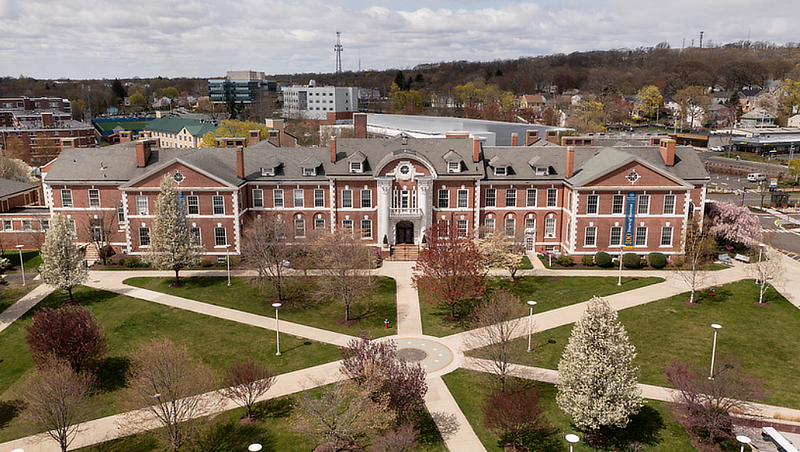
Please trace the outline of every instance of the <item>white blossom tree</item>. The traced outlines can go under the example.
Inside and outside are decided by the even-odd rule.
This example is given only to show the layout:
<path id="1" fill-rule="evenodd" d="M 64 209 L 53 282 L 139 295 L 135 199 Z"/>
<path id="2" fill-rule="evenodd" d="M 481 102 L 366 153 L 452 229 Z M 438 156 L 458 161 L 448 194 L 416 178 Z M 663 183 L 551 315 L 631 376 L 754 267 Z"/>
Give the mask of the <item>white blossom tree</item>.
<path id="1" fill-rule="evenodd" d="M 512 240 L 508 237 L 501 234 L 493 234 L 495 235 L 478 240 L 477 245 L 479 251 L 483 259 L 484 267 L 491 268 L 504 269 L 509 271 L 510 277 L 513 280 L 517 271 L 523 263 L 523 257 L 519 252 L 514 252 Z"/>
<path id="2" fill-rule="evenodd" d="M 51 220 L 49 229 L 46 234 L 44 243 L 41 250 L 41 256 L 44 263 L 38 268 L 44 283 L 67 291 L 72 302 L 73 300 L 73 288 L 82 283 L 88 278 L 88 271 L 82 264 L 83 257 L 74 242 L 74 231 L 67 218 L 59 214 L 55 214 Z"/>
<path id="3" fill-rule="evenodd" d="M 179 271 L 197 263 L 200 257 L 200 246 L 189 237 L 186 218 L 186 207 L 172 178 L 167 173 L 160 183 L 160 192 L 155 203 L 155 214 L 152 223 L 151 243 L 146 258 L 155 268 L 175 271 L 176 284 L 179 284 Z"/>
<path id="4" fill-rule="evenodd" d="M 637 413 L 642 405 L 641 393 L 637 386 L 639 368 L 632 363 L 635 356 L 635 348 L 629 341 L 624 326 L 618 321 L 616 311 L 602 298 L 593 296 L 582 316 L 575 325 L 558 366 L 559 376 L 557 402 L 560 408 L 571 416 L 578 427 L 594 431 L 606 426 L 626 427 L 630 416 Z"/>

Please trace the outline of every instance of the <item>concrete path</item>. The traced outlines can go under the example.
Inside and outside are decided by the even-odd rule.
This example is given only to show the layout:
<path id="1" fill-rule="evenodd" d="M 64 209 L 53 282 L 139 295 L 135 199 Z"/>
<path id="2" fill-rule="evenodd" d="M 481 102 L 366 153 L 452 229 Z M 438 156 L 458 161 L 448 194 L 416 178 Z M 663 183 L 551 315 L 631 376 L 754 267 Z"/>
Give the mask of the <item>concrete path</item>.
<path id="1" fill-rule="evenodd" d="M 444 439 L 447 447 L 451 452 L 478 452 L 486 450 L 448 389 L 441 377 L 427 378 L 428 391 L 425 397 L 425 404 Z"/>
<path id="2" fill-rule="evenodd" d="M 22 298 L 2 312 L 0 314 L 0 333 L 21 317 L 48 295 L 56 289 L 45 284 L 41 284 Z"/>
<path id="3" fill-rule="evenodd" d="M 421 335 L 422 331 L 420 305 L 418 291 L 413 287 L 412 280 L 414 262 L 392 261 L 385 261 L 378 274 L 392 278 L 396 280 L 397 326 L 397 330 L 399 335 Z"/>

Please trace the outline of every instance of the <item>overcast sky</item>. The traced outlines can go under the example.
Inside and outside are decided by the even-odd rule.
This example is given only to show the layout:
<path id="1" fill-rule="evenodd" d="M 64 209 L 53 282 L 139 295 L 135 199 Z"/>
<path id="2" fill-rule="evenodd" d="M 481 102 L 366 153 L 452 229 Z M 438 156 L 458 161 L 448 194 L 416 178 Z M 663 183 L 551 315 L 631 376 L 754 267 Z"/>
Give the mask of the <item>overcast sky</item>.
<path id="1" fill-rule="evenodd" d="M 0 75 L 45 78 L 109 78 L 166 76 L 211 77 L 224 75 L 228 70 L 255 70 L 273 74 L 335 71 L 335 31 L 341 31 L 343 70 L 364 69 L 408 68 L 420 63 L 459 60 L 482 61 L 601 49 L 650 47 L 664 41 L 674 48 L 698 43 L 700 30 L 705 31 L 704 44 L 741 41 L 800 42 L 800 0 L 777 0 L 761 3 L 750 0 L 594 0 L 486 1 L 476 0 L 408 1 L 312 0 L 0 0 Z"/>

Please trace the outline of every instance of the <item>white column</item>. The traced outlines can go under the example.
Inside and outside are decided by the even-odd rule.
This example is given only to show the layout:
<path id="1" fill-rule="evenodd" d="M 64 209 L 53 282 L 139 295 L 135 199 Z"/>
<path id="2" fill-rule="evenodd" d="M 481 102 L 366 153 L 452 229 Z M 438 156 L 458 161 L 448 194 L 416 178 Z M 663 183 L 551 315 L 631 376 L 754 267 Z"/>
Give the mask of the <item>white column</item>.
<path id="1" fill-rule="evenodd" d="M 378 194 L 377 203 L 378 227 L 378 243 L 383 247 L 383 237 L 387 236 L 390 246 L 393 241 L 390 235 L 389 210 L 391 207 L 391 196 L 392 180 L 387 178 L 387 179 L 377 179 Z"/>
<path id="2" fill-rule="evenodd" d="M 420 237 L 424 234 L 427 229 L 431 227 L 432 223 L 432 211 L 431 192 L 433 183 L 433 179 L 424 179 L 420 178 L 417 182 L 419 193 L 418 206 L 422 211 L 421 225 L 422 229 L 420 232 Z"/>

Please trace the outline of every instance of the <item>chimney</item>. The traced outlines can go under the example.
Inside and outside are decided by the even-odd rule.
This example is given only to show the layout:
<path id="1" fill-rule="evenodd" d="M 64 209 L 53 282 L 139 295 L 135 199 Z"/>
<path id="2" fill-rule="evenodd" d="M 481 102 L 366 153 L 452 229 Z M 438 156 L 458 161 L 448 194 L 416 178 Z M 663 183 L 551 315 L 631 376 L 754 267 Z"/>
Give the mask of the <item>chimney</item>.
<path id="1" fill-rule="evenodd" d="M 120 143 L 124 143 L 133 141 L 132 140 L 132 132 L 130 131 L 121 131 L 120 134 Z"/>
<path id="2" fill-rule="evenodd" d="M 248 144 L 246 145 L 250 146 L 255 144 L 261 141 L 261 134 L 260 130 L 254 129 L 256 130 L 251 130 L 249 131 L 248 140 Z"/>
<path id="3" fill-rule="evenodd" d="M 281 147 L 280 138 L 280 132 L 279 130 L 275 130 L 274 129 L 268 131 L 268 142 L 277 147 Z"/>
<path id="4" fill-rule="evenodd" d="M 363 113 L 354 113 L 353 117 L 354 129 L 354 138 L 367 138 L 367 114 Z"/>
<path id="5" fill-rule="evenodd" d="M 660 143 L 661 137 L 651 137 L 649 140 L 649 146 L 660 146 Z"/>
<path id="6" fill-rule="evenodd" d="M 236 149 L 237 176 L 242 179 L 246 178 L 245 177 L 244 158 L 244 147 L 239 145 Z"/>
<path id="7" fill-rule="evenodd" d="M 336 136 L 332 136 L 330 139 L 331 163 L 335 163 L 337 160 L 337 149 Z"/>
<path id="8" fill-rule="evenodd" d="M 572 177 L 574 173 L 574 147 L 567 147 L 566 166 L 566 178 Z"/>
<path id="9" fill-rule="evenodd" d="M 54 126 L 54 117 L 52 113 L 50 112 L 43 112 L 41 115 L 41 119 L 43 127 L 50 127 Z"/>
<path id="10" fill-rule="evenodd" d="M 671 139 L 661 139 L 659 148 L 662 158 L 667 166 L 674 166 L 675 162 L 675 150 L 676 144 L 675 140 Z"/>
<path id="11" fill-rule="evenodd" d="M 445 133 L 445 138 L 449 139 L 464 138 L 468 138 L 469 136 L 469 132 L 467 131 L 449 131 Z"/>
<path id="12" fill-rule="evenodd" d="M 517 132 L 513 132 L 511 135 L 511 146 L 515 146 L 514 147 L 518 146 L 518 134 Z"/>
<path id="13" fill-rule="evenodd" d="M 538 130 L 527 130 L 526 133 L 526 146 L 529 146 L 537 141 L 539 137 L 538 136 Z"/>
<path id="14" fill-rule="evenodd" d="M 480 139 L 478 136 L 474 136 L 476 137 L 473 137 L 473 162 L 477 163 L 480 159 L 480 151 L 481 147 L 480 143 Z"/>
<path id="15" fill-rule="evenodd" d="M 555 144 L 558 144 L 558 132 L 555 130 L 549 130 L 547 131 L 546 132 L 546 140 Z"/>
<path id="16" fill-rule="evenodd" d="M 153 140 L 145 139 L 143 140 L 138 140 L 136 143 L 136 151 L 137 167 L 145 167 L 149 158 L 151 154 L 151 147 L 153 143 Z"/>

